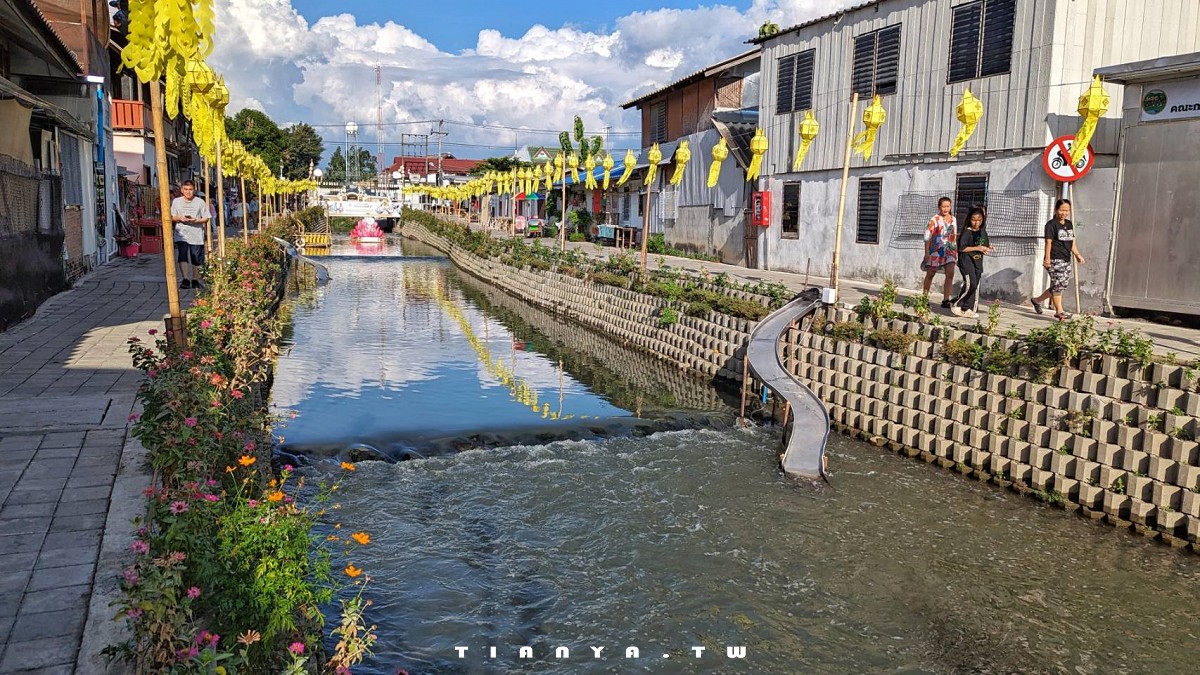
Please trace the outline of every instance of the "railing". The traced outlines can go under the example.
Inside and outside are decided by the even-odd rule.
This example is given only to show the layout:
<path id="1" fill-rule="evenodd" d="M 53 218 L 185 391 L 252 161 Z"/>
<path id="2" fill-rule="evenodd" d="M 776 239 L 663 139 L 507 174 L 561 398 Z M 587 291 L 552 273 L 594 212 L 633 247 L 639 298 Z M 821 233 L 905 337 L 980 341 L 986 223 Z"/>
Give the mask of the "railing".
<path id="1" fill-rule="evenodd" d="M 138 101 L 113 100 L 112 117 L 114 130 L 149 131 L 152 127 L 149 107 Z"/>

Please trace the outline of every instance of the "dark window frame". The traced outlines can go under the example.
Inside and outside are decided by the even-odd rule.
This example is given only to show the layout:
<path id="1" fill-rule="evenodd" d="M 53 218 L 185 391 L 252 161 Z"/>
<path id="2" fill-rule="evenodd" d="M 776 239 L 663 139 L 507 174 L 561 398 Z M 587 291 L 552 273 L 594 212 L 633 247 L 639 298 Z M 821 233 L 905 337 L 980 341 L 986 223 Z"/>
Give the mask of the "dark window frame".
<path id="1" fill-rule="evenodd" d="M 815 84 L 815 48 L 777 58 L 776 105 L 776 114 L 787 114 L 811 110 L 813 106 L 813 95 Z"/>
<path id="2" fill-rule="evenodd" d="M 1016 23 L 1016 0 L 975 0 L 952 8 L 951 35 L 948 47 L 949 51 L 947 79 L 948 84 L 1011 73 Z"/>
<path id="3" fill-rule="evenodd" d="M 878 245 L 880 241 L 880 224 L 882 220 L 883 197 L 882 192 L 882 177 L 869 177 L 858 179 L 858 198 L 856 206 L 857 213 L 856 226 L 856 243 Z M 875 197 L 874 230 L 874 240 L 864 238 L 864 214 L 863 210 L 864 198 L 864 190 L 865 186 L 874 186 L 876 193 Z"/>
<path id="4" fill-rule="evenodd" d="M 851 90 L 859 93 L 860 97 L 885 96 L 897 93 L 899 80 L 899 66 L 902 42 L 902 24 L 899 23 L 856 36 L 853 42 L 851 58 Z"/>
<path id="5" fill-rule="evenodd" d="M 783 183 L 781 194 L 781 239 L 799 239 L 800 213 L 801 181 L 789 181 Z M 791 203 L 791 208 L 789 208 L 789 189 L 794 189 L 794 199 Z"/>
<path id="6" fill-rule="evenodd" d="M 667 135 L 667 120 L 668 112 L 667 101 L 663 100 L 650 105 L 650 138 L 647 145 L 655 143 L 665 143 Z"/>
<path id="7" fill-rule="evenodd" d="M 988 186 L 990 179 L 990 174 L 985 172 L 958 173 L 956 177 L 954 197 L 954 212 L 960 233 L 966 227 L 968 210 L 974 206 L 983 206 L 986 210 Z M 982 202 L 972 201 L 967 195 L 979 195 L 983 195 Z"/>

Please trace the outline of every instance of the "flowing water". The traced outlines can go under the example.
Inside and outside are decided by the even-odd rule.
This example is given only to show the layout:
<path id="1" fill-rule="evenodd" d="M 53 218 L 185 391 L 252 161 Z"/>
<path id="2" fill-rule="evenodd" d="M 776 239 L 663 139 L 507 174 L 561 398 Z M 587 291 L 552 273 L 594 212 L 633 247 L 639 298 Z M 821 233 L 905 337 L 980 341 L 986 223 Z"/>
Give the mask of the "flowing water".
<path id="1" fill-rule="evenodd" d="M 342 480 L 336 513 L 343 531 L 369 531 L 373 542 L 356 550 L 353 562 L 369 573 L 370 618 L 381 639 L 362 673 L 634 672 L 681 673 L 1193 673 L 1200 658 L 1200 560 L 974 481 L 838 436 L 830 442 L 831 485 L 795 484 L 777 471 L 778 429 L 734 429 L 724 394 L 463 279 L 445 259 L 426 257 L 331 260 L 332 284 L 295 297 L 292 348 L 280 361 L 274 403 L 300 413 L 284 431 L 291 452 L 314 457 L 311 475 L 335 473 L 326 456 L 347 456 L 367 446 L 389 459 L 438 455 L 410 462 L 363 462 Z M 726 647 L 745 648 L 745 658 L 729 658 Z M 479 441 L 479 450 L 446 452 Z"/>

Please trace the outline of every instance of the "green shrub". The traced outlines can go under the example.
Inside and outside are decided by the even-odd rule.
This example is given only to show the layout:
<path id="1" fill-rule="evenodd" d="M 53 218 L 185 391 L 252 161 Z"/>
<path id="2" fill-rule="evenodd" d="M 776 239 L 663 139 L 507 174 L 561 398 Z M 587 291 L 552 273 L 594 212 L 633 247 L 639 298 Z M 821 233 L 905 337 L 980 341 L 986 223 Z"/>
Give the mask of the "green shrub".
<path id="1" fill-rule="evenodd" d="M 629 276 L 603 271 L 593 271 L 591 278 L 595 283 L 629 289 L 631 285 L 632 280 Z"/>
<path id="2" fill-rule="evenodd" d="M 974 368 L 981 368 L 985 352 L 982 345 L 963 339 L 953 339 L 943 343 L 939 353 L 940 357 L 945 361 L 952 364 Z"/>
<path id="3" fill-rule="evenodd" d="M 704 301 L 695 301 L 687 304 L 684 311 L 685 316 L 704 318 L 708 317 L 713 310 L 712 306 L 708 303 Z"/>
<path id="4" fill-rule="evenodd" d="M 869 340 L 878 346 L 888 350 L 902 354 L 908 354 L 917 338 L 916 336 L 902 331 L 888 328 L 881 328 L 870 333 Z"/>
<path id="5" fill-rule="evenodd" d="M 662 233 L 656 233 L 651 235 L 647 241 L 647 251 L 651 254 L 666 254 L 668 249 L 668 248 L 665 242 L 665 235 Z"/>
<path id="6" fill-rule="evenodd" d="M 668 327 L 677 323 L 678 323 L 679 317 L 678 312 L 674 309 L 670 307 L 664 307 L 659 313 L 657 322 L 660 327 Z"/>
<path id="7" fill-rule="evenodd" d="M 568 235 L 568 241 L 573 242 L 581 242 L 586 241 L 586 234 L 582 232 L 573 232 Z"/>
<path id="8" fill-rule="evenodd" d="M 827 322 L 825 326 L 826 334 L 833 339 L 842 341 L 859 342 L 863 339 L 865 328 L 863 323 L 857 321 L 839 322 Z"/>
<path id="9" fill-rule="evenodd" d="M 356 225 L 359 219 L 358 218 L 341 216 L 334 216 L 329 218 L 330 232 L 337 234 L 345 234 L 350 232 Z"/>

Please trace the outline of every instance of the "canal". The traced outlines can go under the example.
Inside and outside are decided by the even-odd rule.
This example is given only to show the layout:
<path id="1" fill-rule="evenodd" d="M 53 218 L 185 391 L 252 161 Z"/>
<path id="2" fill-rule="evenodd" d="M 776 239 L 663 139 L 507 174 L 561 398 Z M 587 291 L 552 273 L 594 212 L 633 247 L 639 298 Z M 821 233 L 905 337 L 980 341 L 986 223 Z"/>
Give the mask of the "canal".
<path id="1" fill-rule="evenodd" d="M 839 436 L 830 441 L 831 484 L 798 486 L 777 471 L 778 428 L 737 429 L 730 394 L 486 288 L 431 249 L 397 238 L 381 250 L 334 249 L 330 285 L 297 291 L 290 298 L 292 321 L 274 385 L 273 405 L 287 420 L 280 451 L 314 477 L 336 474 L 339 457 L 359 460 L 356 471 L 341 478 L 336 525 L 373 535 L 354 560 L 371 574 L 369 619 L 378 625 L 379 642 L 362 673 L 630 672 L 683 673 L 1033 673 L 1159 673 L 1194 669 L 1199 651 L 1200 561 L 1039 503 Z M 726 647 L 744 647 L 745 659 L 729 659 Z M 532 647 L 533 659 L 518 657 L 522 646 Z"/>

